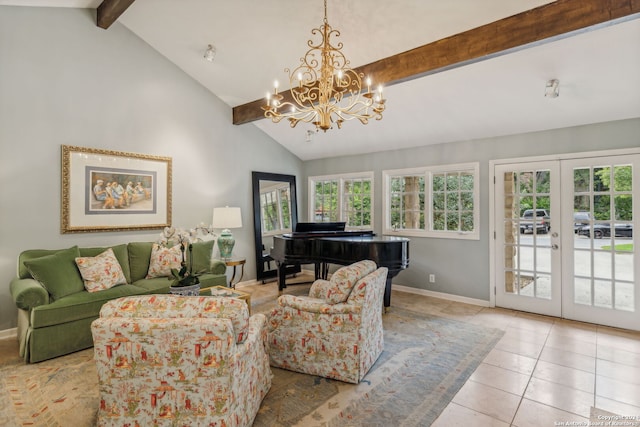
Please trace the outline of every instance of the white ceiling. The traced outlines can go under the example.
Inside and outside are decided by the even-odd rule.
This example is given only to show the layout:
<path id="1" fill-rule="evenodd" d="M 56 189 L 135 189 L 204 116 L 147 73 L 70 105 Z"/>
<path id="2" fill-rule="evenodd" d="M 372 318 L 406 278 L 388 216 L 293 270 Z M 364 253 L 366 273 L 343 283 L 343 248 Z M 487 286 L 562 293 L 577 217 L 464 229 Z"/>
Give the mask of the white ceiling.
<path id="1" fill-rule="evenodd" d="M 343 128 L 313 134 L 312 141 L 306 141 L 306 130 L 313 128 L 301 123 L 293 130 L 285 123 L 276 124 L 263 120 L 240 126 L 257 126 L 301 159 L 305 160 L 513 134 L 629 118 L 640 117 L 640 19 L 633 19 L 543 44 L 385 88 L 387 107 L 383 119 L 364 126 L 356 121 L 344 123 Z M 295 68 L 306 51 L 311 31 L 323 22 L 322 0 L 136 0 L 117 21 L 125 26 L 232 107 L 262 98 L 277 78 L 284 87 L 287 78 L 283 68 Z M 354 68 L 550 2 L 546 0 L 393 0 L 328 0 L 328 23 L 340 32 L 345 54 Z M 97 8 L 101 0 L 0 0 L 0 4 Z M 546 80 L 560 79 L 560 97 L 553 99 L 543 97 Z M 208 44 L 214 44 L 218 52 L 213 63 L 203 60 L 203 54 Z"/>

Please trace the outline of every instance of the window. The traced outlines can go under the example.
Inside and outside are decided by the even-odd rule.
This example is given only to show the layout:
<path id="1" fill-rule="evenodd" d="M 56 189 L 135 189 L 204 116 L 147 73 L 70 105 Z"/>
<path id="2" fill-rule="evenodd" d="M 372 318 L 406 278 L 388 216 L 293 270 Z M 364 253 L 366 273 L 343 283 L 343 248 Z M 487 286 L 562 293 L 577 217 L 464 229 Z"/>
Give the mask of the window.
<path id="1" fill-rule="evenodd" d="M 276 185 L 261 189 L 260 200 L 262 215 L 262 229 L 264 235 L 280 234 L 283 232 L 291 231 L 291 219 L 290 208 L 289 183 L 279 183 Z"/>
<path id="2" fill-rule="evenodd" d="M 387 171 L 383 171 L 385 201 L 383 209 L 384 215 L 384 233 L 410 236 L 479 239 L 478 220 L 478 183 L 479 163 L 466 164 Z"/>
<path id="3" fill-rule="evenodd" d="M 373 217 L 372 209 L 373 203 L 373 172 L 352 174 L 316 177 L 309 177 L 309 202 L 310 222 L 332 222 L 345 221 L 347 229 L 373 229 Z"/>

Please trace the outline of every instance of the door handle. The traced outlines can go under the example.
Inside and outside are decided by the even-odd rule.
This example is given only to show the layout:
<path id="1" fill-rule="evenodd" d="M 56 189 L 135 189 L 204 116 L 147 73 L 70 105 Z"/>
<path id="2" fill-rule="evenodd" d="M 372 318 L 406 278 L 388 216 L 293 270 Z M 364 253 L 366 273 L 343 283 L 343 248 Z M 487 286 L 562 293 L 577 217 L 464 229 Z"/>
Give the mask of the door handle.
<path id="1" fill-rule="evenodd" d="M 560 235 L 556 232 L 554 232 L 553 234 L 552 232 L 552 237 L 556 238 Z"/>
<path id="2" fill-rule="evenodd" d="M 551 247 L 553 250 L 556 250 L 560 247 L 556 244 L 552 244 Z"/>

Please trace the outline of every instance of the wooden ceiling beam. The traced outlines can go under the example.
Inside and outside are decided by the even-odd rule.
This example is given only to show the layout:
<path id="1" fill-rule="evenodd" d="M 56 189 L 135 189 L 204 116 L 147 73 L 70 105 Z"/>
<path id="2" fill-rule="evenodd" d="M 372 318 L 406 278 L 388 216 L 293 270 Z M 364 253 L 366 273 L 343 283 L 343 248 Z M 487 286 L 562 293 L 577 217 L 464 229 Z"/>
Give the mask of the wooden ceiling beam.
<path id="1" fill-rule="evenodd" d="M 375 82 L 388 86 L 487 59 L 519 49 L 524 49 L 543 42 L 569 36 L 596 26 L 603 25 L 640 13 L 640 0 L 559 0 L 479 27 L 478 27 L 354 69 L 372 78 Z M 233 108 L 233 124 L 242 124 L 264 118 L 264 112 L 261 108 L 264 104 L 264 99 L 259 99 Z M 286 99 L 290 99 L 290 91 L 280 92 Z"/>
<path id="2" fill-rule="evenodd" d="M 104 29 L 108 29 L 125 11 L 135 0 L 103 0 L 97 9 L 97 26 Z"/>

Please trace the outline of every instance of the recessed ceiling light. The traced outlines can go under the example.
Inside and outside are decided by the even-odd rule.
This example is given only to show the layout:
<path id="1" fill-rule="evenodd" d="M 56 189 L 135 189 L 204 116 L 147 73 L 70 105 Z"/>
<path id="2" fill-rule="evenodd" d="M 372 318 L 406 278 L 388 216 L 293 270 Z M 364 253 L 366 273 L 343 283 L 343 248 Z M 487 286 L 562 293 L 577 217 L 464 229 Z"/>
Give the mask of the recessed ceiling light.
<path id="1" fill-rule="evenodd" d="M 545 89 L 545 95 L 543 96 L 550 98 L 557 98 L 559 95 L 559 80 L 557 79 L 552 79 L 547 81 Z"/>
<path id="2" fill-rule="evenodd" d="M 204 54 L 204 59 L 205 59 L 210 62 L 213 62 L 214 59 L 216 54 L 216 49 L 213 44 L 209 44 Z"/>

